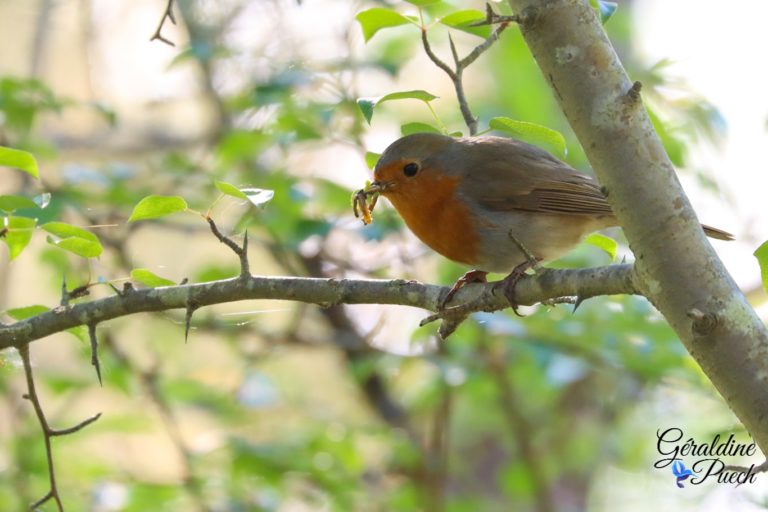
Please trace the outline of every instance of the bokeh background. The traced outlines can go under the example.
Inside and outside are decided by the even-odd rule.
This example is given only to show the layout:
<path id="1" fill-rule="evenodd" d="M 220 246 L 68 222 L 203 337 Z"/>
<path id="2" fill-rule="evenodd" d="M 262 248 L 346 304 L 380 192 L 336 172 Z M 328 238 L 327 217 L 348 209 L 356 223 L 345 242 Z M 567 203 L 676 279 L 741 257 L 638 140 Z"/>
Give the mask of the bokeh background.
<path id="1" fill-rule="evenodd" d="M 525 316 L 475 314 L 445 345 L 436 345 L 433 326 L 416 328 L 425 311 L 390 306 L 318 307 L 278 301 L 243 302 L 198 310 L 185 345 L 182 312 L 128 317 L 99 326 L 104 387 L 97 386 L 87 343 L 68 332 L 33 343 L 32 354 L 44 406 L 54 426 L 68 426 L 100 411 L 103 417 L 79 434 L 54 440 L 58 480 L 68 510 L 456 511 L 761 510 L 768 504 L 768 476 L 741 487 L 711 483 L 677 489 L 670 468 L 656 469 L 656 430 L 677 426 L 701 442 L 734 432 L 745 443 L 749 438 L 658 313 L 643 298 L 607 297 L 589 300 L 574 314 L 569 306 L 521 308 Z M 22 214 L 88 227 L 101 238 L 106 253 L 90 262 L 64 252 L 36 233 L 29 248 L 12 263 L 0 248 L 0 309 L 57 304 L 63 275 L 71 288 L 90 282 L 123 283 L 133 268 L 145 268 L 174 281 L 204 281 L 237 275 L 237 258 L 213 238 L 199 214 L 180 214 L 155 222 L 125 223 L 134 205 L 147 194 L 182 195 L 197 212 L 210 211 L 221 228 L 239 240 L 246 227 L 251 238 L 251 272 L 267 275 L 400 278 L 450 284 L 465 270 L 431 253 L 408 232 L 384 200 L 377 208 L 374 223 L 366 228 L 352 216 L 348 195 L 370 178 L 365 152 L 380 152 L 411 122 L 436 123 L 428 107 L 415 100 L 383 103 L 368 126 L 355 99 L 420 88 L 440 97 L 431 104 L 449 131 L 465 131 L 449 79 L 426 58 L 414 25 L 387 29 L 365 43 L 354 15 L 370 7 L 389 7 L 409 15 L 419 10 L 406 2 L 350 2 L 338 0 L 178 0 L 176 26 L 166 23 L 162 34 L 176 46 L 149 40 L 162 16 L 166 0 L 7 0 L 0 3 L 0 144 L 34 152 L 42 166 L 40 183 L 12 170 L 1 171 L 0 193 L 53 194 L 48 208 Z M 605 26 L 632 78 L 642 81 L 645 101 L 702 221 L 736 233 L 736 243 L 712 242 L 758 311 L 767 312 L 754 250 L 768 237 L 764 200 L 768 74 L 760 52 L 768 46 L 762 25 L 768 6 L 758 0 L 740 2 L 731 12 L 713 1 L 624 0 Z M 587 170 L 585 158 L 515 27 L 465 72 L 469 102 L 482 124 L 497 115 L 542 124 L 566 135 L 569 164 Z M 23 510 L 48 489 L 43 441 L 25 393 L 18 355 L 0 354 L 0 510 Z M 219 195 L 212 180 L 275 190 L 275 198 L 261 209 Z M 553 265 L 567 267 L 610 264 L 608 255 L 585 244 Z M 483 2 L 452 0 L 423 9 L 427 21 L 460 9 L 484 9 Z M 428 31 L 434 50 L 449 60 L 448 28 L 436 23 Z M 462 54 L 482 40 L 459 30 L 450 30 Z M 619 258 L 632 258 L 618 229 L 605 232 L 620 241 Z M 97 284 L 89 297 L 110 296 L 110 287 Z"/>

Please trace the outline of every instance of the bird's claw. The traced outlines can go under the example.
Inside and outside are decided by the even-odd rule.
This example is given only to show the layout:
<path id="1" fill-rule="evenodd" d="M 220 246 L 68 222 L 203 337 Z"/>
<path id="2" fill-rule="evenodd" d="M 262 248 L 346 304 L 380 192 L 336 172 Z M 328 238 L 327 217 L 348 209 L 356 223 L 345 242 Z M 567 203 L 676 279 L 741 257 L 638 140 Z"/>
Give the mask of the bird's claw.
<path id="1" fill-rule="evenodd" d="M 487 272 L 479 270 L 470 270 L 458 279 L 447 293 L 438 301 L 437 310 L 441 311 L 445 310 L 447 306 L 458 291 L 466 285 L 472 283 L 487 283 Z"/>

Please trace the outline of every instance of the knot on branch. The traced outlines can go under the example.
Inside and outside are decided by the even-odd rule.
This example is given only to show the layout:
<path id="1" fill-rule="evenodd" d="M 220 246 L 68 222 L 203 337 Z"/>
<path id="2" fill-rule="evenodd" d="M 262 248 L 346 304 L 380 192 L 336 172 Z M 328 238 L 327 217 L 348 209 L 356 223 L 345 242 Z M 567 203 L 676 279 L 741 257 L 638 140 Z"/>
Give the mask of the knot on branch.
<path id="1" fill-rule="evenodd" d="M 697 308 L 692 308 L 685 314 L 692 320 L 692 324 L 691 328 L 694 335 L 702 336 L 710 334 L 719 324 L 719 316 L 715 313 L 709 312 L 707 313 L 703 312 Z"/>
<path id="2" fill-rule="evenodd" d="M 639 81 L 635 81 L 626 94 L 627 98 L 631 102 L 638 102 L 640 99 L 640 94 L 642 87 L 642 83 Z"/>

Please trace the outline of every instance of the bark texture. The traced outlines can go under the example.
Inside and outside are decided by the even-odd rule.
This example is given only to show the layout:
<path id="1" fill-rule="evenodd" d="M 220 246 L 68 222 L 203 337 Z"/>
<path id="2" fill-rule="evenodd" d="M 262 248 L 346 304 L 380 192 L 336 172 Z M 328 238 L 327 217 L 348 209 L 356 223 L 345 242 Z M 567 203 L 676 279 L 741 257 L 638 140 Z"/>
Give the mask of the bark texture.
<path id="1" fill-rule="evenodd" d="M 513 10 L 521 16 L 521 30 L 527 43 L 585 151 L 625 232 L 636 258 L 635 280 L 642 293 L 659 309 L 734 412 L 752 435 L 765 454 L 768 450 L 768 332 L 726 270 L 702 232 L 695 214 L 675 174 L 674 169 L 642 105 L 639 85 L 630 81 L 588 0 L 508 0 Z"/>

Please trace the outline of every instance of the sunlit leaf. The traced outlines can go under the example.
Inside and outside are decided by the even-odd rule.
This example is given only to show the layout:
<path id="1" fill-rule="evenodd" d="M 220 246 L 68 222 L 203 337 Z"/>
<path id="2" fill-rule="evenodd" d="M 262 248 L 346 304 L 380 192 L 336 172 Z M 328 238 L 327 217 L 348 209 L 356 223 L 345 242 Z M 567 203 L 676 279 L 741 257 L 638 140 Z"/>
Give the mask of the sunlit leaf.
<path id="1" fill-rule="evenodd" d="M 16 210 L 26 208 L 37 208 L 38 206 L 33 200 L 23 196 L 13 195 L 0 195 L 0 210 L 11 213 Z"/>
<path id="2" fill-rule="evenodd" d="M 537 142 L 546 144 L 555 154 L 561 158 L 565 157 L 567 153 L 566 143 L 564 137 L 560 132 L 538 124 L 522 121 L 515 120 L 505 117 L 496 117 L 489 120 L 489 127 L 494 130 L 503 131 L 524 139 L 530 142 Z"/>
<path id="3" fill-rule="evenodd" d="M 6 147 L 0 146 L 0 166 L 3 166 L 15 168 L 25 172 L 38 179 L 39 179 L 39 172 L 37 162 L 34 156 L 28 152 Z"/>
<path id="4" fill-rule="evenodd" d="M 151 195 L 142 199 L 135 207 L 128 221 L 131 222 L 140 220 L 156 218 L 175 213 L 185 211 L 188 207 L 186 202 L 181 196 L 167 196 Z"/>
<path id="5" fill-rule="evenodd" d="M 618 246 L 617 242 L 613 239 L 599 233 L 592 233 L 585 238 L 584 241 L 589 244 L 601 249 L 609 255 L 612 261 L 615 260 L 617 252 Z"/>
<path id="6" fill-rule="evenodd" d="M 435 133 L 442 134 L 441 130 L 433 126 L 426 123 L 416 122 L 408 123 L 401 126 L 401 132 L 403 136 L 404 136 L 416 133 Z"/>
<path id="7" fill-rule="evenodd" d="M 176 284 L 175 282 L 162 277 L 155 274 L 149 270 L 144 268 L 140 268 L 131 270 L 130 275 L 131 279 L 140 283 L 148 287 L 172 286 Z"/>
<path id="8" fill-rule="evenodd" d="M 365 162 L 369 169 L 373 169 L 380 158 L 381 154 L 373 152 L 368 151 L 365 155 Z"/>
<path id="9" fill-rule="evenodd" d="M 761 277 L 764 289 L 768 292 L 768 241 L 766 241 L 753 253 L 758 261 L 761 273 Z"/>
<path id="10" fill-rule="evenodd" d="M 43 313 L 49 311 L 50 308 L 42 305 L 31 305 L 28 306 L 10 309 L 6 311 L 7 315 L 15 320 L 20 321 L 24 320 Z"/>
<path id="11" fill-rule="evenodd" d="M 93 233 L 85 229 L 62 222 L 48 222 L 40 226 L 40 228 L 60 238 L 76 237 L 99 243 L 98 237 Z"/>
<path id="12" fill-rule="evenodd" d="M 469 26 L 473 24 L 486 19 L 486 14 L 476 9 L 468 9 L 454 12 L 443 17 L 438 20 L 441 24 L 485 38 L 489 36 L 491 32 L 491 28 L 489 25 Z"/>
<path id="13" fill-rule="evenodd" d="M 365 42 L 367 42 L 381 29 L 398 26 L 417 21 L 412 17 L 408 17 L 390 9 L 384 8 L 372 8 L 356 14 L 356 18 L 360 24 L 363 32 Z"/>
<path id="14" fill-rule="evenodd" d="M 412 90 L 410 91 L 403 91 L 391 93 L 380 97 L 366 97 L 357 99 L 357 103 L 367 122 L 370 124 L 373 114 L 374 107 L 382 103 L 387 101 L 407 99 L 416 99 L 427 103 L 439 97 L 423 90 Z"/>
<path id="15" fill-rule="evenodd" d="M 85 258 L 98 257 L 103 252 L 103 248 L 97 236 L 93 233 L 85 229 L 62 222 L 49 222 L 39 226 L 44 230 L 57 238 L 49 237 L 47 241 L 51 244 Z"/>
<path id="16" fill-rule="evenodd" d="M 99 242 L 78 237 L 70 237 L 56 240 L 52 237 L 48 237 L 47 241 L 51 244 L 84 258 L 92 258 L 100 256 L 103 251 L 103 248 Z"/>
<path id="17" fill-rule="evenodd" d="M 245 195 L 250 202 L 257 206 L 259 206 L 269 201 L 273 198 L 275 194 L 274 190 L 254 188 L 244 188 L 240 189 Z"/>
<path id="18" fill-rule="evenodd" d="M 247 195 L 235 186 L 226 182 L 220 181 L 215 181 L 215 187 L 223 193 L 230 196 L 241 199 L 247 199 Z"/>
<path id="19" fill-rule="evenodd" d="M 30 242 L 36 223 L 35 219 L 24 217 L 12 217 L 5 218 L 2 225 L 0 225 L 0 230 L 6 230 L 0 239 L 5 242 L 9 249 L 9 259 L 12 260 L 17 257 Z"/>

